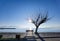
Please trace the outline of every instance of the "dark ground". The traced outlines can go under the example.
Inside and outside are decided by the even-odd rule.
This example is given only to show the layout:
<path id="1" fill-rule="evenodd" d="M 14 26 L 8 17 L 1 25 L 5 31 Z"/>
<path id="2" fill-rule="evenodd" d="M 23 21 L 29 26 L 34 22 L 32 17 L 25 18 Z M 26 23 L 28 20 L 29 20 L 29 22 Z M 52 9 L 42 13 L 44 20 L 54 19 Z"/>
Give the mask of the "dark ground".
<path id="1" fill-rule="evenodd" d="M 12 39 L 0 40 L 1 41 L 42 41 L 40 39 L 30 40 L 25 38 L 23 39 Z M 45 41 L 60 41 L 60 38 L 44 38 Z"/>
<path id="2" fill-rule="evenodd" d="M 27 37 L 26 37 L 18 39 L 1 39 L 0 41 L 36 41 L 35 37 L 29 37 L 31 36 Z"/>

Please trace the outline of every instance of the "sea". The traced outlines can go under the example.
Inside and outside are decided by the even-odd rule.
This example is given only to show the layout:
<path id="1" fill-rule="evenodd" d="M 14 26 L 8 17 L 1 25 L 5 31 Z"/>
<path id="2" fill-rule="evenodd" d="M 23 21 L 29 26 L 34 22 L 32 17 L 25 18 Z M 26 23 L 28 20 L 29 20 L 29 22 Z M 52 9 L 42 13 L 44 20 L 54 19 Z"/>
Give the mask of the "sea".
<path id="1" fill-rule="evenodd" d="M 26 30 L 29 30 L 31 29 L 26 28 L 19 28 L 11 29 L 7 29 L 3 28 L 5 29 L 0 29 L 0 32 L 26 32 Z M 60 32 L 60 28 L 38 28 L 38 32 Z M 35 33 L 35 28 L 34 28 L 32 29 L 31 30 L 33 30 Z"/>

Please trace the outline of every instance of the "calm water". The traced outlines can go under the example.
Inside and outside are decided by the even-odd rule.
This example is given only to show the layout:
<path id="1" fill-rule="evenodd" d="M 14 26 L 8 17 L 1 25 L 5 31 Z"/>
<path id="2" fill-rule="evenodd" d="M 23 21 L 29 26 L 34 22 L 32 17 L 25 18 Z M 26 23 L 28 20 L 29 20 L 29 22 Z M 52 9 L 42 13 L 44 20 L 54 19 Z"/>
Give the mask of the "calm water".
<path id="1" fill-rule="evenodd" d="M 26 32 L 27 28 L 17 28 L 15 29 L 0 29 L 0 32 Z M 60 32 L 60 29 L 58 28 L 40 28 L 39 27 L 38 32 Z M 33 30 L 35 31 L 35 27 Z"/>

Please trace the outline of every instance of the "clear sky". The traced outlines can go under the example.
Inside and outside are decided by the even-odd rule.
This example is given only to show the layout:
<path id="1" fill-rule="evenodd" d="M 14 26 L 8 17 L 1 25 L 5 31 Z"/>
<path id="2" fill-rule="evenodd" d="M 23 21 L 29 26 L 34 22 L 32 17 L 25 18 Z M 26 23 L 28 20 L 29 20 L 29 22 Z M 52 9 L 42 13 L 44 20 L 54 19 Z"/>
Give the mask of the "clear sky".
<path id="1" fill-rule="evenodd" d="M 45 23 L 40 26 L 43 27 L 60 27 L 60 0 L 0 0 L 0 26 L 17 26 L 17 28 L 24 28 L 33 27 L 34 29 L 35 26 L 33 24 L 29 23 L 27 19 L 30 17 L 32 17 L 32 15 L 36 15 L 37 13 L 37 11 L 38 13 L 40 8 L 40 12 L 44 12 L 43 13 L 47 11 L 48 11 L 49 18 L 50 17 L 54 17 L 52 19 Z"/>

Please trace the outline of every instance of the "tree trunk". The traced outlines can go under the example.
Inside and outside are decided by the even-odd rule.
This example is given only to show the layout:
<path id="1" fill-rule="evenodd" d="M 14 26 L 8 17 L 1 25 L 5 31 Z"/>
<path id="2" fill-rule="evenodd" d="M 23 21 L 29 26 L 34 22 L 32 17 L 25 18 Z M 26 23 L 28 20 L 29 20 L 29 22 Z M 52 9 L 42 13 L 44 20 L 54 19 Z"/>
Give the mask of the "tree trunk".
<path id="1" fill-rule="evenodd" d="M 35 33 L 37 33 L 38 27 L 39 26 L 36 26 Z"/>
<path id="2" fill-rule="evenodd" d="M 36 26 L 35 33 L 39 38 L 40 39 L 42 40 L 40 41 L 45 41 L 39 34 L 37 31 L 38 31 L 38 26 Z"/>
<path id="3" fill-rule="evenodd" d="M 37 33 L 35 33 L 41 41 L 46 41 L 39 35 L 38 31 Z"/>

